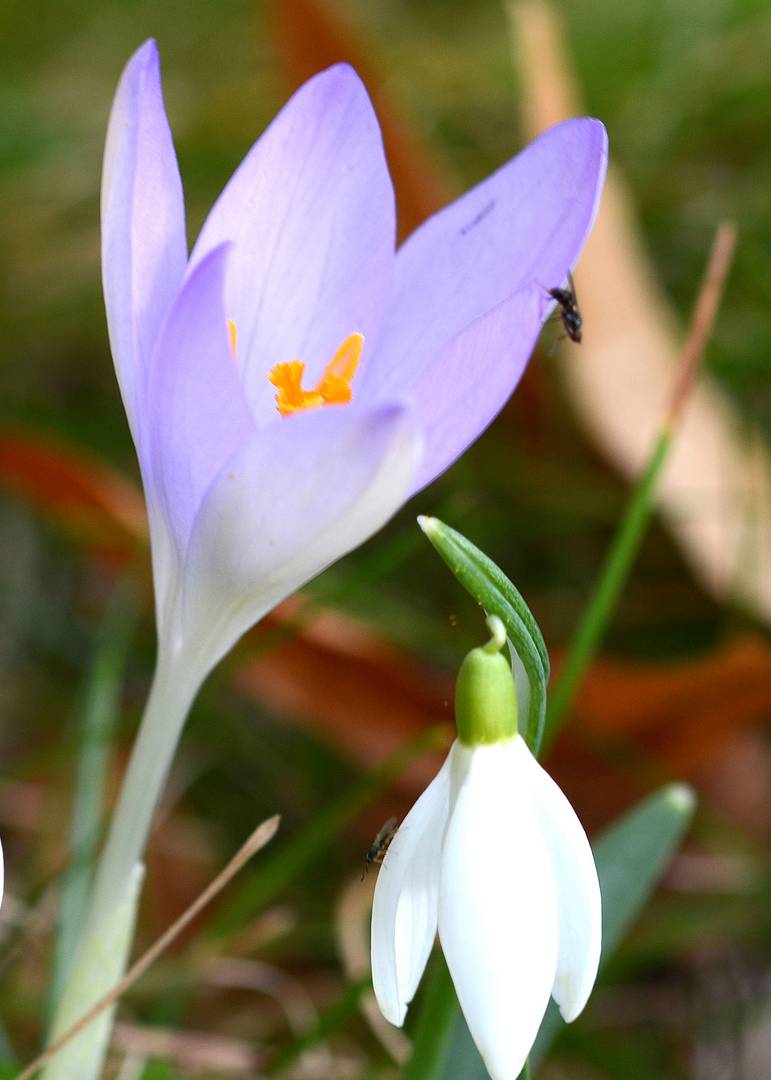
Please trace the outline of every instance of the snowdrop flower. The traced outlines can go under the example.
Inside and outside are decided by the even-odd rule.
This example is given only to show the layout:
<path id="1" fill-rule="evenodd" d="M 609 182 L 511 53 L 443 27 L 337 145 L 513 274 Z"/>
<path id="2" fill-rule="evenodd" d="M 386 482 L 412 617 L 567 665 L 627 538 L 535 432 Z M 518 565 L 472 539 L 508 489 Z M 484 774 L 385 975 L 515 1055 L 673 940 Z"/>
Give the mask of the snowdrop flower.
<path id="1" fill-rule="evenodd" d="M 378 529 L 408 498 L 447 468 L 490 422 L 514 390 L 552 301 L 545 290 L 562 282 L 578 257 L 593 220 L 606 165 L 606 135 L 600 122 L 583 118 L 557 125 L 501 169 L 423 225 L 396 253 L 393 193 L 376 118 L 361 82 L 348 65 L 332 66 L 301 87 L 244 159 L 219 197 L 188 257 L 181 182 L 162 99 L 156 46 L 148 41 L 130 60 L 116 93 L 106 145 L 102 195 L 104 293 L 114 361 L 140 464 L 148 505 L 161 653 L 183 654 L 202 676 L 265 611 Z"/>
<path id="2" fill-rule="evenodd" d="M 537 1034 L 551 994 L 566 1021 L 574 1020 L 584 1007 L 594 983 L 600 958 L 601 910 L 599 883 L 588 839 L 565 796 L 536 761 L 517 730 L 516 691 L 510 665 L 500 651 L 506 639 L 504 627 L 494 616 L 489 622 L 494 636 L 487 646 L 471 651 L 460 669 L 456 691 L 457 738 L 441 770 L 410 811 L 387 850 L 376 885 L 372 917 L 372 969 L 374 989 L 381 1011 L 390 1022 L 401 1026 L 423 972 L 437 932 L 471 1034 L 493 1080 L 512 1080 L 519 1075 Z"/>

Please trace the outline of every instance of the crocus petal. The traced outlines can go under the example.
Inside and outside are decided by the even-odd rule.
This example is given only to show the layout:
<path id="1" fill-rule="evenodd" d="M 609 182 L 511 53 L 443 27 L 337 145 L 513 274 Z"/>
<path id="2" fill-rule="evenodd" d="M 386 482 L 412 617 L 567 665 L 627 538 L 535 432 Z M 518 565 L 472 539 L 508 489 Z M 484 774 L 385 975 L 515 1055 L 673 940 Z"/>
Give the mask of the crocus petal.
<path id="1" fill-rule="evenodd" d="M 102 274 L 110 342 L 120 388 L 134 438 L 138 441 L 145 372 L 160 326 L 175 297 L 184 273 L 187 256 L 182 188 L 172 141 L 163 103 L 157 50 L 154 41 L 148 41 L 134 54 L 123 73 L 112 108 L 106 142 L 102 182 Z"/>
<path id="2" fill-rule="evenodd" d="M 295 94 L 237 169 L 208 218 L 192 254 L 193 263 L 224 241 L 235 241 L 235 249 L 227 270 L 226 301 L 228 316 L 237 324 L 239 361 L 247 384 L 247 393 L 258 423 L 280 422 L 273 405 L 274 391 L 266 377 L 273 364 L 298 358 L 306 363 L 308 385 L 313 385 L 342 342 L 355 330 L 373 340 L 390 284 L 394 252 L 394 200 L 376 117 L 363 85 L 350 67 L 340 64 L 311 79 Z"/>
<path id="3" fill-rule="evenodd" d="M 149 482 L 153 486 L 175 539 L 180 556 L 185 552 L 190 529 L 203 497 L 227 459 L 254 434 L 254 424 L 243 393 L 240 377 L 229 344 L 223 297 L 223 285 L 228 249 L 224 246 L 214 250 L 189 276 L 163 327 L 154 352 L 148 378 L 146 406 L 148 424 Z"/>
<path id="4" fill-rule="evenodd" d="M 574 264 L 593 222 L 606 167 L 607 143 L 604 127 L 596 120 L 580 119 L 564 122 L 546 132 L 506 165 L 421 226 L 397 253 L 394 289 L 375 363 L 367 377 L 367 394 L 392 395 L 411 384 L 421 370 L 462 329 L 524 287 L 537 284 L 546 298 L 548 289 L 563 282 L 567 270 Z"/>
<path id="5" fill-rule="evenodd" d="M 392 1024 L 403 1025 L 408 1005 L 413 998 L 435 939 L 437 927 L 440 853 L 449 811 L 451 752 L 440 771 L 409 812 L 390 845 L 379 873 L 373 900 L 371 949 L 373 987 L 381 1012 Z"/>
<path id="6" fill-rule="evenodd" d="M 521 291 L 464 329 L 422 370 L 407 396 L 421 419 L 424 439 L 424 452 L 420 472 L 415 481 L 415 491 L 419 490 L 441 473 L 478 437 L 504 405 L 519 381 L 540 330 L 545 302 L 536 286 Z"/>
<path id="7" fill-rule="evenodd" d="M 212 665 L 244 631 L 276 603 L 381 527 L 403 502 L 416 468 L 420 442 L 407 411 L 393 406 L 373 412 L 332 406 L 289 416 L 279 424 L 261 431 L 226 463 L 204 501 L 192 532 L 185 570 L 187 589 L 184 614 L 186 632 L 192 637 L 217 639 L 211 650 Z"/>
<path id="8" fill-rule="evenodd" d="M 438 923 L 440 940 L 468 1027 L 493 1080 L 511 1080 L 518 1075 L 534 1041 L 551 993 L 556 968 L 558 932 L 557 905 L 550 865 L 533 809 L 527 784 L 521 783 L 521 767 L 515 741 L 470 749 L 459 745 L 453 758 L 453 802 L 442 855 Z"/>
<path id="9" fill-rule="evenodd" d="M 598 877 L 589 841 L 572 807 L 557 785 L 532 756 L 523 739 L 518 739 L 518 749 L 536 801 L 542 831 L 545 837 L 551 861 L 559 908 L 559 956 L 552 994 L 566 1022 L 574 1020 L 584 1008 L 596 979 L 601 952 L 601 898 Z"/>

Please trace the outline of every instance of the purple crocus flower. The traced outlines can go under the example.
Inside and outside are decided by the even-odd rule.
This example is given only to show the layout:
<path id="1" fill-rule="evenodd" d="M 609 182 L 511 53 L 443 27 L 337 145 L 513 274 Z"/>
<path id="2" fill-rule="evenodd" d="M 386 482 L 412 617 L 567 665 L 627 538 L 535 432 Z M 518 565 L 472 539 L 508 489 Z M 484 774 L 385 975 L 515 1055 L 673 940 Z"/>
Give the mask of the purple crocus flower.
<path id="1" fill-rule="evenodd" d="M 61 1032 L 119 978 L 129 949 L 146 838 L 187 712 L 205 675 L 239 636 L 281 599 L 377 530 L 404 502 L 450 465 L 493 419 L 515 388 L 552 301 L 547 290 L 563 284 L 591 227 L 605 171 L 607 142 L 602 124 L 583 118 L 554 127 L 499 171 L 422 226 L 396 254 L 393 193 L 376 118 L 362 83 L 348 66 L 338 65 L 306 82 L 281 112 L 229 180 L 188 256 L 181 182 L 162 99 L 156 46 L 148 41 L 126 65 L 112 110 L 105 154 L 102 199 L 104 289 L 111 346 L 147 497 L 160 646 L 154 680 L 95 876 L 87 921 L 52 1030 Z M 109 1037 L 110 1015 L 105 1014 L 48 1064 L 45 1080 L 97 1080 Z"/>
<path id="2" fill-rule="evenodd" d="M 117 92 L 109 127 L 103 182 L 103 277 L 111 346 L 148 501 L 161 653 L 184 654 L 202 676 L 248 627 L 285 596 L 379 529 L 403 503 L 449 466 L 495 417 L 517 384 L 552 302 L 547 290 L 562 283 L 575 262 L 593 221 L 606 166 L 606 133 L 598 121 L 580 118 L 558 125 L 466 195 L 429 220 L 395 253 L 394 198 L 376 118 L 363 85 L 350 67 L 342 64 L 320 73 L 300 88 L 247 155 L 212 208 L 190 256 L 187 251 L 182 187 L 161 93 L 157 49 L 149 41 L 130 59 Z"/>

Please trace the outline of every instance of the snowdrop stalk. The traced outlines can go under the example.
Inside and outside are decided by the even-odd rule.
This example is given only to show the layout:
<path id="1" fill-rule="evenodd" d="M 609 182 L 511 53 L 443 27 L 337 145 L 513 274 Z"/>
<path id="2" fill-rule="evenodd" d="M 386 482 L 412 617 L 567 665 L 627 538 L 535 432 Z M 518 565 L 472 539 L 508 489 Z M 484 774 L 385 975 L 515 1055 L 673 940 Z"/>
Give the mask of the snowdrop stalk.
<path id="1" fill-rule="evenodd" d="M 103 280 L 111 350 L 142 474 L 149 519 L 159 645 L 156 676 L 96 877 L 83 950 L 127 894 L 189 708 L 205 676 L 241 635 L 279 601 L 380 528 L 405 501 L 446 469 L 495 417 L 517 384 L 552 302 L 547 289 L 561 283 L 576 261 L 593 221 L 606 166 L 606 137 L 601 123 L 583 118 L 555 126 L 505 166 L 427 222 L 396 253 L 393 192 L 375 114 L 358 76 L 346 65 L 334 66 L 301 87 L 246 156 L 212 209 L 190 254 L 187 247 L 182 187 L 161 91 L 157 49 L 148 41 L 129 61 L 117 90 L 108 131 L 102 187 Z"/>
<path id="2" fill-rule="evenodd" d="M 460 669 L 456 691 L 457 738 L 441 770 L 406 817 L 386 853 L 376 885 L 372 917 L 372 970 L 375 993 L 384 1017 L 400 1027 L 425 968 L 437 931 L 467 1025 L 493 1080 L 514 1080 L 525 1064 L 551 995 L 568 1023 L 581 1013 L 594 983 L 600 959 L 601 907 L 599 884 L 589 842 L 567 799 L 531 754 L 517 728 L 517 694 L 511 667 L 501 652 L 507 638 L 502 622 L 492 615 L 490 643 L 469 653 Z"/>

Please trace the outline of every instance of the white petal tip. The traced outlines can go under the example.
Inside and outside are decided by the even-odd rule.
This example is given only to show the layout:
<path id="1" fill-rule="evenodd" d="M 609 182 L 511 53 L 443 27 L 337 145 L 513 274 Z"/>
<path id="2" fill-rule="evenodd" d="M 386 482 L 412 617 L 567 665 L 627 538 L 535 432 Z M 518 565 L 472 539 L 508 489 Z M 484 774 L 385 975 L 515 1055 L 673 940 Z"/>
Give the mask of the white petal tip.
<path id="1" fill-rule="evenodd" d="M 552 991 L 552 995 L 565 1023 L 572 1023 L 583 1011 L 593 990 L 599 965 L 599 940 L 595 955 L 589 963 L 587 972 L 577 972 L 573 975 L 564 971 L 556 981 Z"/>
<path id="2" fill-rule="evenodd" d="M 684 813 L 693 811 L 696 804 L 696 798 L 695 793 L 691 787 L 683 783 L 674 783 L 669 786 L 667 793 L 667 800 L 672 807 Z"/>
<path id="3" fill-rule="evenodd" d="M 566 1024 L 571 1023 L 581 1014 L 586 1004 L 586 999 L 577 1006 L 571 1003 L 570 1007 L 564 1007 L 560 1006 L 559 1009 L 562 1018 Z"/>
<path id="4" fill-rule="evenodd" d="M 521 1057 L 516 1059 L 508 1059 L 504 1061 L 498 1059 L 489 1054 L 485 1054 L 480 1051 L 483 1061 L 491 1080 L 511 1080 L 514 1078 L 519 1077 L 527 1059 L 527 1055 Z"/>
<path id="5" fill-rule="evenodd" d="M 384 1018 L 395 1027 L 400 1028 L 402 1027 L 406 1018 L 407 1009 L 407 1005 L 397 1006 L 386 1006 L 378 1000 L 378 1006 Z"/>

